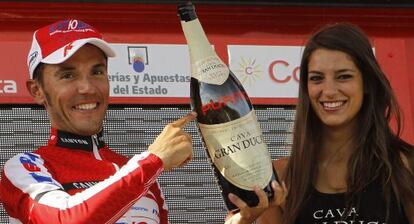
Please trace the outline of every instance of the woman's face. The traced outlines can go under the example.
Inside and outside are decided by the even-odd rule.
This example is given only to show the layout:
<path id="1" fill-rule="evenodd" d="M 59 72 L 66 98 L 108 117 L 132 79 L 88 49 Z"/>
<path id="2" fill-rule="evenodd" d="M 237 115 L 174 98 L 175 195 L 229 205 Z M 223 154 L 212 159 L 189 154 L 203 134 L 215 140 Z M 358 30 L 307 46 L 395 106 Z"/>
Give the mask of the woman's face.
<path id="1" fill-rule="evenodd" d="M 308 78 L 307 82 L 308 92 L 312 108 L 324 125 L 334 128 L 348 127 L 356 122 L 356 117 L 362 105 L 364 92 L 362 75 L 350 56 L 342 51 L 323 49 L 316 49 L 310 56 L 308 66 Z"/>

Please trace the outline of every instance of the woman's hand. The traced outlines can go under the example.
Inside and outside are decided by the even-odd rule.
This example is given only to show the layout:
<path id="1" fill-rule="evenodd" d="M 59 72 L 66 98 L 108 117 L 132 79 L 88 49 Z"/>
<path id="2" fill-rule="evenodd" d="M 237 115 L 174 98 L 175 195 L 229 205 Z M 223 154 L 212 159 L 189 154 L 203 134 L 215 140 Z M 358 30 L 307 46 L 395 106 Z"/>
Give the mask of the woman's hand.
<path id="1" fill-rule="evenodd" d="M 256 186 L 254 190 L 259 199 L 258 205 L 254 207 L 250 207 L 241 199 L 237 196 L 231 193 L 228 196 L 230 201 L 237 206 L 241 210 L 237 213 L 232 215 L 230 214 L 228 219 L 226 220 L 225 224 L 250 224 L 256 220 L 264 211 L 271 207 L 279 206 L 283 207 L 286 199 L 287 193 L 287 189 L 283 181 L 281 186 L 277 181 L 273 181 L 271 185 L 275 193 L 273 198 L 269 201 L 264 191 Z"/>

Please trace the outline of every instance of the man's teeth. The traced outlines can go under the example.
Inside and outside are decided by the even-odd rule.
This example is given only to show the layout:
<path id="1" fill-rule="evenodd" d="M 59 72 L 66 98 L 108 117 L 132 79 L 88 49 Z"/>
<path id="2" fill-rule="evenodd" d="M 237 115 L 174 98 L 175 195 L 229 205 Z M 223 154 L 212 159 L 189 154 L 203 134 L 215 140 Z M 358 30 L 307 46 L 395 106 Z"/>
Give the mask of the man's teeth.
<path id="1" fill-rule="evenodd" d="M 92 103 L 88 104 L 84 104 L 78 105 L 74 108 L 78 109 L 83 110 L 88 110 L 95 109 L 97 107 L 97 103 Z"/>
<path id="2" fill-rule="evenodd" d="M 324 102 L 323 105 L 325 108 L 336 108 L 341 106 L 345 103 L 342 101 L 338 102 Z"/>

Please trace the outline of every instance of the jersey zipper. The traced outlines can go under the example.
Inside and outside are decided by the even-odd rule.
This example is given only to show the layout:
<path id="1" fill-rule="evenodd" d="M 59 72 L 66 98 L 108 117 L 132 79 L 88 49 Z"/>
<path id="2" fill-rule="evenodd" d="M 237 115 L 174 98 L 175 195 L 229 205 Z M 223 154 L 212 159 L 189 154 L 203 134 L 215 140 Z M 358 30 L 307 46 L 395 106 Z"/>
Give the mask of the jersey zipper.
<path id="1" fill-rule="evenodd" d="M 92 135 L 93 151 L 93 153 L 95 157 L 97 160 L 101 160 L 102 162 L 102 158 L 99 153 L 99 147 L 98 147 L 99 145 L 98 138 L 96 134 L 94 135 Z M 114 163 L 112 163 L 116 171 L 120 171 L 118 170 L 120 169 L 118 165 Z"/>
<path id="2" fill-rule="evenodd" d="M 102 160 L 102 158 L 99 153 L 98 148 L 99 150 L 98 146 L 98 142 L 97 135 L 95 134 L 91 136 L 92 140 L 93 148 L 93 153 L 96 159 L 98 160 Z"/>

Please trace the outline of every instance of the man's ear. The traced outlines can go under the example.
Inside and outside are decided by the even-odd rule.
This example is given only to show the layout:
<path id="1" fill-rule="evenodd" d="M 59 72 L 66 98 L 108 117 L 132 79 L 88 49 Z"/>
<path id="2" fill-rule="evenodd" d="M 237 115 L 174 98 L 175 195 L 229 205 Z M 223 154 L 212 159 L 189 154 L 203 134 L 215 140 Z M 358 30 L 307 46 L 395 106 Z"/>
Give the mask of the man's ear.
<path id="1" fill-rule="evenodd" d="M 44 105 L 45 101 L 45 95 L 41 86 L 39 82 L 35 80 L 31 79 L 27 81 L 26 82 L 26 87 L 28 91 L 33 98 L 36 103 L 40 105 Z"/>

